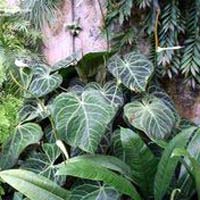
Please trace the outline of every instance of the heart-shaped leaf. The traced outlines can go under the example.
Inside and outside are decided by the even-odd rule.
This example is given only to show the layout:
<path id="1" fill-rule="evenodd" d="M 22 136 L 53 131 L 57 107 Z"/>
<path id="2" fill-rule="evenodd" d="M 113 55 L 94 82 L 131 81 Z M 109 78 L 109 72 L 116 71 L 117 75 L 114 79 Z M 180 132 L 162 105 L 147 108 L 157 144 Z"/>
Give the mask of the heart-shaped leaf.
<path id="1" fill-rule="evenodd" d="M 118 87 L 114 81 L 109 81 L 102 87 L 97 83 L 93 82 L 86 85 L 85 90 L 92 90 L 92 89 L 100 91 L 101 93 L 105 98 L 111 105 L 116 105 L 114 106 L 119 107 L 123 105 L 124 103 L 124 99 L 123 94 L 119 87 Z"/>
<path id="2" fill-rule="evenodd" d="M 48 200 L 66 200 L 70 198 L 70 192 L 58 186 L 58 185 L 51 181 L 47 178 L 25 170 L 17 169 L 19 170 L 10 170 L 2 171 L 0 172 L 0 176 L 4 181 L 23 194 L 32 200 L 37 200 L 41 199 Z"/>
<path id="3" fill-rule="evenodd" d="M 94 91 L 84 91 L 81 96 L 77 96 L 76 94 L 71 92 L 67 93 L 63 93 L 56 98 L 52 106 L 52 115 L 54 119 L 57 131 L 58 131 L 59 138 L 64 140 L 74 147 L 78 147 L 85 151 L 90 152 L 95 152 L 100 141 L 102 137 L 106 130 L 107 126 L 112 119 L 115 113 L 115 109 L 104 99 L 100 92 L 92 90 Z"/>
<path id="4" fill-rule="evenodd" d="M 15 165 L 19 156 L 25 148 L 31 144 L 38 143 L 41 138 L 43 135 L 42 129 L 37 124 L 31 123 L 27 123 L 25 124 L 16 126 L 15 133 L 14 133 L 3 146 L 2 151 L 0 157 L 0 168 L 3 169 L 8 169 Z"/>
<path id="5" fill-rule="evenodd" d="M 24 123 L 24 122 L 31 121 L 35 119 L 39 120 L 38 121 L 43 119 L 49 116 L 49 113 L 48 106 L 43 105 L 42 107 L 39 103 L 35 105 L 29 104 L 24 105 L 20 110 L 18 114 L 19 120 Z"/>
<path id="6" fill-rule="evenodd" d="M 99 199 L 106 200 L 119 200 L 120 198 L 120 196 L 118 192 L 112 187 L 104 184 L 102 186 L 100 183 L 94 184 L 94 183 L 92 184 L 85 184 L 75 187 L 72 191 L 72 197 L 69 199 L 72 200 L 101 200 Z"/>
<path id="7" fill-rule="evenodd" d="M 143 55 L 139 53 L 133 52 L 128 54 L 127 54 L 122 58 L 121 58 L 117 55 L 115 55 L 109 59 L 108 64 L 108 69 L 112 74 L 115 78 L 116 77 L 119 82 L 121 82 L 127 87 L 132 90 L 136 92 L 141 92 L 145 91 L 146 87 L 151 76 L 154 70 L 153 64 Z"/>
<path id="8" fill-rule="evenodd" d="M 34 75 L 33 79 L 30 84 L 28 88 L 29 93 L 28 93 L 26 97 L 28 98 L 35 97 L 41 97 L 51 92 L 57 88 L 58 87 L 59 87 L 62 82 L 62 76 L 57 73 L 50 74 L 50 69 L 46 68 L 48 67 L 39 66 L 34 69 Z"/>
<path id="9" fill-rule="evenodd" d="M 127 118 L 130 124 L 134 126 L 136 128 L 143 131 L 147 134 L 148 137 L 156 139 L 162 139 L 167 137 L 170 133 L 176 122 L 176 118 L 173 111 L 169 106 L 165 104 L 165 102 L 158 98 L 153 96 L 148 96 L 146 97 L 145 97 L 140 100 L 136 100 L 132 102 L 125 105 L 124 110 L 125 115 Z"/>
<path id="10" fill-rule="evenodd" d="M 55 174 L 57 170 L 55 166 L 55 162 L 61 154 L 61 152 L 57 145 L 55 144 L 50 144 L 46 143 L 42 145 L 43 152 L 35 152 L 31 154 L 27 160 L 25 160 L 24 164 L 23 162 L 21 168 L 31 171 L 32 171 L 38 174 L 42 175 L 59 184 L 62 184 L 64 180 L 64 178 L 62 177 L 55 176 Z"/>

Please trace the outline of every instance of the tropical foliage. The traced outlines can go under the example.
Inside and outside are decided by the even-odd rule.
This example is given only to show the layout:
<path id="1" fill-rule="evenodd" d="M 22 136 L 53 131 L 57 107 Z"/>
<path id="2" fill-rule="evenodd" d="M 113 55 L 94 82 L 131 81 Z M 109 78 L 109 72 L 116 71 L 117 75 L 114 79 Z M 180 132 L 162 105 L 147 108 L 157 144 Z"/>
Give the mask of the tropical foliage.
<path id="1" fill-rule="evenodd" d="M 200 49 L 197 40 L 199 36 L 199 19 L 198 0 L 189 3 L 184 1 L 184 7 L 180 7 L 180 1 L 123 0 L 119 1 L 107 1 L 108 10 L 105 31 L 109 31 L 113 23 L 117 21 L 120 28 L 127 27 L 119 38 L 111 34 L 110 39 L 115 39 L 111 51 L 90 53 L 81 58 L 78 52 L 52 66 L 48 65 L 43 58 L 39 57 L 41 38 L 32 42 L 27 27 L 13 29 L 17 24 L 26 21 L 31 29 L 40 35 L 39 31 L 44 24 L 52 25 L 52 17 L 56 15 L 56 11 L 61 1 L 22 1 L 20 12 L 13 18 L 13 13 L 4 13 L 0 35 L 2 51 L 1 55 L 0 82 L 3 93 L 0 103 L 1 119 L 0 124 L 1 144 L 0 163 L 1 193 L 2 199 L 59 200 L 118 200 L 122 199 L 145 200 L 179 199 L 190 200 L 200 198 L 200 181 L 199 177 L 200 169 L 200 131 L 199 127 L 179 116 L 174 104 L 160 83 L 160 78 L 166 74 L 172 79 L 172 72 L 183 73 L 193 87 L 198 84 L 199 56 Z M 141 49 L 137 39 L 133 43 L 132 33 L 138 36 L 137 32 L 142 31 L 151 39 L 155 35 L 151 52 L 146 54 Z M 139 13 L 143 12 L 143 16 L 147 23 L 140 23 L 134 24 L 131 20 L 133 14 L 137 20 L 141 20 Z M 190 22 L 185 25 L 181 23 L 185 16 Z M 180 40 L 186 46 L 182 49 L 178 48 Z M 117 39 L 119 48 L 115 48 Z M 185 56 L 182 61 L 179 56 Z M 27 7 L 29 12 L 25 13 Z"/>

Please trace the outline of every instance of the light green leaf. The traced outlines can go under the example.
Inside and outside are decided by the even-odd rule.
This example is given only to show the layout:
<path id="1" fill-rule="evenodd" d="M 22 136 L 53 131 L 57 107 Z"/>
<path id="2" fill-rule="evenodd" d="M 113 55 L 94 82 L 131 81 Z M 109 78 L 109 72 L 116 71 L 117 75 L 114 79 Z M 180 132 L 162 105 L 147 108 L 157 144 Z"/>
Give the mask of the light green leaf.
<path id="1" fill-rule="evenodd" d="M 0 172 L 0 176 L 4 181 L 23 194 L 32 200 L 41 200 L 39 199 L 48 200 L 66 200 L 70 198 L 70 192 L 67 191 L 60 187 L 56 184 L 43 176 L 37 175 L 35 173 L 24 170 L 18 169 L 16 170 L 10 170 L 2 171 Z"/>
<path id="2" fill-rule="evenodd" d="M 23 194 L 19 193 L 20 192 L 15 192 L 13 198 L 13 200 L 23 200 L 24 198 L 23 199 Z"/>
<path id="3" fill-rule="evenodd" d="M 42 145 L 43 152 L 35 152 L 30 155 L 29 158 L 22 163 L 21 168 L 24 169 L 35 172 L 36 173 L 42 175 L 59 184 L 61 184 L 63 183 L 65 179 L 62 177 L 55 176 L 55 174 L 57 170 L 55 164 L 55 162 L 61 154 L 61 152 L 57 145 L 55 144 L 50 144 L 46 143 Z"/>
<path id="4" fill-rule="evenodd" d="M 117 107 L 123 106 L 124 102 L 124 99 L 123 94 L 120 88 L 118 87 L 114 81 L 108 81 L 102 88 L 98 83 L 94 82 L 90 83 L 86 85 L 85 90 L 92 90 L 92 89 L 100 91 L 101 93 L 105 98 L 111 105 L 115 105 Z"/>
<path id="5" fill-rule="evenodd" d="M 73 176 L 85 179 L 100 181 L 103 181 L 104 183 L 114 187 L 116 190 L 123 194 L 129 195 L 132 199 L 136 200 L 140 200 L 141 199 L 139 195 L 134 187 L 128 180 L 121 176 L 111 171 L 106 168 L 101 166 L 97 163 L 87 160 L 82 159 L 80 160 L 76 159 L 78 160 L 69 160 L 64 163 L 66 164 L 61 165 L 58 171 L 57 175 L 66 175 Z"/>
<path id="6" fill-rule="evenodd" d="M 153 184 L 154 178 L 156 171 L 158 162 L 155 156 L 143 141 L 138 134 L 129 129 L 121 128 L 120 132 L 122 145 L 125 153 L 125 160 L 127 164 L 131 167 L 133 180 L 137 183 L 141 190 L 144 196 L 148 197 L 149 196 L 153 193 Z"/>
<path id="7" fill-rule="evenodd" d="M 119 194 L 114 188 L 107 185 L 103 185 L 96 183 L 98 184 L 85 184 L 75 187 L 72 191 L 72 196 L 70 200 L 118 200 L 120 199 L 120 195 Z"/>
<path id="8" fill-rule="evenodd" d="M 27 123 L 25 124 L 16 126 L 15 133 L 14 133 L 3 146 L 2 151 L 0 157 L 0 168 L 3 169 L 8 169 L 15 165 L 19 156 L 26 147 L 32 144 L 37 143 L 38 143 L 41 138 L 43 135 L 42 129 L 37 124 L 31 123 Z"/>
<path id="9" fill-rule="evenodd" d="M 70 159 L 71 162 L 80 161 L 85 162 L 83 161 L 93 163 L 102 167 L 104 167 L 111 170 L 121 173 L 122 175 L 131 176 L 131 171 L 129 166 L 125 163 L 117 158 L 113 156 L 108 156 L 97 154 L 93 155 L 85 155 L 74 157 Z M 63 165 L 62 163 L 61 165 Z"/>
<path id="10" fill-rule="evenodd" d="M 125 105 L 124 110 L 125 115 L 127 118 L 130 124 L 136 128 L 143 131 L 147 134 L 148 137 L 156 139 L 162 139 L 168 137 L 171 132 L 176 122 L 176 118 L 172 109 L 160 99 L 156 97 L 152 96 L 149 96 L 145 97 L 140 100 L 136 100 L 132 102 Z"/>
<path id="11" fill-rule="evenodd" d="M 121 58 L 117 55 L 115 55 L 109 59 L 108 64 L 108 70 L 112 73 L 114 77 L 116 77 L 119 82 L 121 82 L 127 87 L 132 90 L 136 92 L 144 92 L 148 83 L 149 80 L 154 70 L 153 64 L 143 55 L 139 53 L 133 52 L 128 54 L 127 54 L 122 58 Z"/>
<path id="12" fill-rule="evenodd" d="M 78 147 L 85 151 L 90 152 L 95 152 L 102 137 L 106 130 L 107 126 L 114 116 L 115 110 L 103 97 L 100 92 L 96 91 L 84 91 L 81 96 L 77 96 L 76 94 L 71 92 L 67 93 L 63 93 L 56 98 L 52 106 L 52 115 L 55 121 L 56 128 L 59 134 L 59 138 L 64 140 L 71 145 L 75 147 Z"/>
<path id="13" fill-rule="evenodd" d="M 125 162 L 125 154 L 122 144 L 120 134 L 120 129 L 117 129 L 112 133 L 111 144 L 112 155 L 114 155 Z"/>
<path id="14" fill-rule="evenodd" d="M 35 65 L 36 69 L 34 71 L 34 75 L 33 79 L 28 88 L 29 93 L 28 93 L 26 97 L 28 98 L 35 97 L 41 97 L 51 92 L 57 88 L 59 87 L 62 82 L 62 76 L 57 73 L 50 74 L 50 69 L 49 69 L 46 67 L 40 66 L 36 67 Z"/>
<path id="15" fill-rule="evenodd" d="M 166 192 L 170 183 L 175 170 L 178 162 L 180 158 L 174 157 L 172 159 L 171 155 L 175 148 L 184 148 L 186 145 L 188 141 L 188 140 L 196 129 L 198 128 L 193 126 L 189 128 L 183 130 L 170 141 L 168 145 L 165 149 L 163 153 L 160 161 L 158 165 L 158 167 L 155 178 L 154 185 L 154 190 L 155 200 L 162 200 L 162 199 Z"/>
<path id="16" fill-rule="evenodd" d="M 23 194 L 19 192 L 15 192 L 12 200 L 31 200 L 25 197 L 24 196 Z"/>

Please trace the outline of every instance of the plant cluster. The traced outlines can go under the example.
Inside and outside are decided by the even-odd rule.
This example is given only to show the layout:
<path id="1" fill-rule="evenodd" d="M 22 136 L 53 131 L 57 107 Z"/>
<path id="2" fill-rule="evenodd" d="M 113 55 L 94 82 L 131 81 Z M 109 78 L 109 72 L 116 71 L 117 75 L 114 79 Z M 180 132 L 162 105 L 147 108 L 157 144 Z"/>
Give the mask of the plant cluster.
<path id="1" fill-rule="evenodd" d="M 109 0 L 107 3 L 108 13 L 106 17 L 107 19 L 107 28 L 112 30 L 113 24 L 119 22 L 119 33 L 110 35 L 110 39 L 114 43 L 117 50 L 122 49 L 124 52 L 124 47 L 130 46 L 131 49 L 141 45 L 141 38 L 145 40 L 147 45 L 150 42 L 152 46 L 152 50 L 150 52 L 150 56 L 157 69 L 157 75 L 160 77 L 168 76 L 170 79 L 178 75 L 183 77 L 185 81 L 191 85 L 194 89 L 200 82 L 199 76 L 200 60 L 199 61 L 200 53 L 200 13 L 199 9 L 200 5 L 200 1 L 198 0 L 185 1 L 173 0 L 165 1 L 167 0 L 126 0 L 128 1 Z M 155 48 L 158 50 L 156 53 Z"/>
<path id="2" fill-rule="evenodd" d="M 81 57 L 78 52 L 51 66 L 40 60 L 31 59 L 30 63 L 19 63 L 8 70 L 11 84 L 4 84 L 17 87 L 19 93 L 23 98 L 23 105 L 18 113 L 18 117 L 1 121 L 5 124 L 9 123 L 13 126 L 16 124 L 9 138 L 3 143 L 0 156 L 0 175 L 2 182 L 1 193 L 3 199 L 9 198 L 14 200 L 18 199 L 71 200 L 113 200 L 124 199 L 143 200 L 181 199 L 190 200 L 200 198 L 200 152 L 199 148 L 200 138 L 200 128 L 180 117 L 170 98 L 161 87 L 157 78 L 158 72 L 158 65 L 137 49 L 137 45 L 130 47 L 128 54 L 118 49 L 118 53 L 108 52 L 90 53 Z M 180 19 L 178 14 L 174 14 L 177 18 L 168 15 L 167 10 L 172 9 L 174 13 L 178 12 L 176 6 L 165 6 L 161 2 L 148 0 L 108 1 L 109 5 L 114 8 L 113 12 L 109 12 L 110 23 L 117 18 L 121 24 L 130 28 L 131 24 L 126 24 L 132 14 L 132 10 L 135 5 L 141 9 L 146 9 L 149 19 L 152 18 L 152 24 L 147 27 L 150 32 L 154 32 L 159 24 L 159 39 L 167 37 L 164 32 L 171 37 L 168 26 L 174 30 L 172 40 L 177 40 L 176 30 L 182 34 L 184 28 L 177 22 L 178 30 L 174 29 L 176 20 Z M 16 109 L 15 100 L 8 96 L 13 101 L 10 105 L 6 99 L 2 101 L 4 111 L 0 114 L 12 113 Z M 54 9 L 58 1 L 49 1 L 45 3 L 50 3 Z M 35 19 L 28 19 L 32 24 L 37 16 L 30 15 Z M 31 1 L 38 5 L 44 1 Z M 167 1 L 170 5 L 179 1 Z M 161 19 L 162 23 L 158 24 L 155 19 Z M 161 59 L 159 52 L 155 52 L 156 56 Z M 42 16 L 42 23 L 48 20 Z M 156 46 L 157 50 L 163 46 Z M 14 44 L 10 38 L 9 43 Z M 33 6 L 31 10 L 38 8 Z M 19 38 L 15 34 L 14 39 Z M 49 7 L 45 4 L 43 8 Z M 123 48 L 124 44 L 118 46 Z M 46 14 L 42 11 L 42 15 Z"/>

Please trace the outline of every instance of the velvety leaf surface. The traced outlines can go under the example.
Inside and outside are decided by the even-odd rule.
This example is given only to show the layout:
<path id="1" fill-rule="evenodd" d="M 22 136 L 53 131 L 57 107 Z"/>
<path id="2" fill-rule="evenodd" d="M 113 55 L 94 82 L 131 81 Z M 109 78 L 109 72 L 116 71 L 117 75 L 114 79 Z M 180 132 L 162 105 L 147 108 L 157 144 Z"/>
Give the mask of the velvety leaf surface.
<path id="1" fill-rule="evenodd" d="M 107 185 L 100 185 L 100 183 L 98 184 L 85 184 L 75 187 L 72 191 L 72 196 L 70 200 L 118 200 L 120 199 L 120 195 L 119 194 L 114 188 Z"/>
<path id="2" fill-rule="evenodd" d="M 146 87 L 151 76 L 154 70 L 153 64 L 143 55 L 135 52 L 131 52 L 133 53 L 126 54 L 123 58 L 121 58 L 117 55 L 115 55 L 109 59 L 108 64 L 108 69 L 112 74 L 119 82 L 121 82 L 127 87 L 132 90 L 136 92 L 141 92 L 145 91 Z"/>
<path id="3" fill-rule="evenodd" d="M 111 105 L 116 105 L 114 106 L 119 107 L 123 105 L 124 103 L 124 99 L 123 94 L 119 87 L 119 85 L 118 87 L 114 81 L 109 81 L 102 87 L 97 83 L 93 82 L 86 85 L 85 90 L 92 90 L 92 89 L 100 91 L 101 93 L 105 98 Z"/>
<path id="4" fill-rule="evenodd" d="M 62 82 L 62 76 L 60 75 L 56 72 L 52 74 L 50 74 L 50 69 L 49 69 L 46 67 L 38 66 L 40 67 L 35 67 L 34 72 L 33 80 L 31 82 L 28 88 L 29 93 L 28 93 L 26 97 L 28 98 L 33 97 L 41 97 L 45 95 L 46 95 L 54 90 L 59 87 Z"/>
<path id="5" fill-rule="evenodd" d="M 134 101 L 125 105 L 124 110 L 125 115 L 127 118 L 130 124 L 136 128 L 143 131 L 147 134 L 148 137 L 156 139 L 162 139 L 167 137 L 170 133 L 176 122 L 176 118 L 172 109 L 167 105 L 160 99 L 156 97 L 152 96 L 148 97 L 144 97 L 143 99 Z"/>
<path id="6" fill-rule="evenodd" d="M 42 175 L 59 184 L 61 184 L 63 183 L 65 179 L 62 177 L 55 176 L 55 174 L 57 170 L 55 164 L 55 162 L 61 154 L 61 152 L 59 148 L 56 144 L 50 144 L 46 143 L 42 145 L 42 148 L 43 152 L 35 152 L 30 155 L 22 164 L 21 168 L 31 171 L 32 171 L 38 174 Z"/>
<path id="7" fill-rule="evenodd" d="M 2 151 L 0 157 L 0 168 L 3 169 L 8 169 L 14 166 L 16 163 L 19 156 L 25 148 L 31 144 L 38 143 L 42 137 L 43 135 L 43 133 L 41 128 L 39 125 L 32 123 L 27 123 L 25 124 L 16 126 L 15 132 L 10 138 L 3 146 Z"/>
<path id="8" fill-rule="evenodd" d="M 60 138 L 64 140 L 71 145 L 75 147 L 78 147 L 85 151 L 90 152 L 95 152 L 100 141 L 102 137 L 106 130 L 107 126 L 114 116 L 115 112 L 114 107 L 109 104 L 103 97 L 100 92 L 92 90 L 94 91 L 84 91 L 81 96 L 77 96 L 76 94 L 71 92 L 67 93 L 63 93 L 56 98 L 52 106 L 52 115 L 54 119 L 57 130 Z"/>

